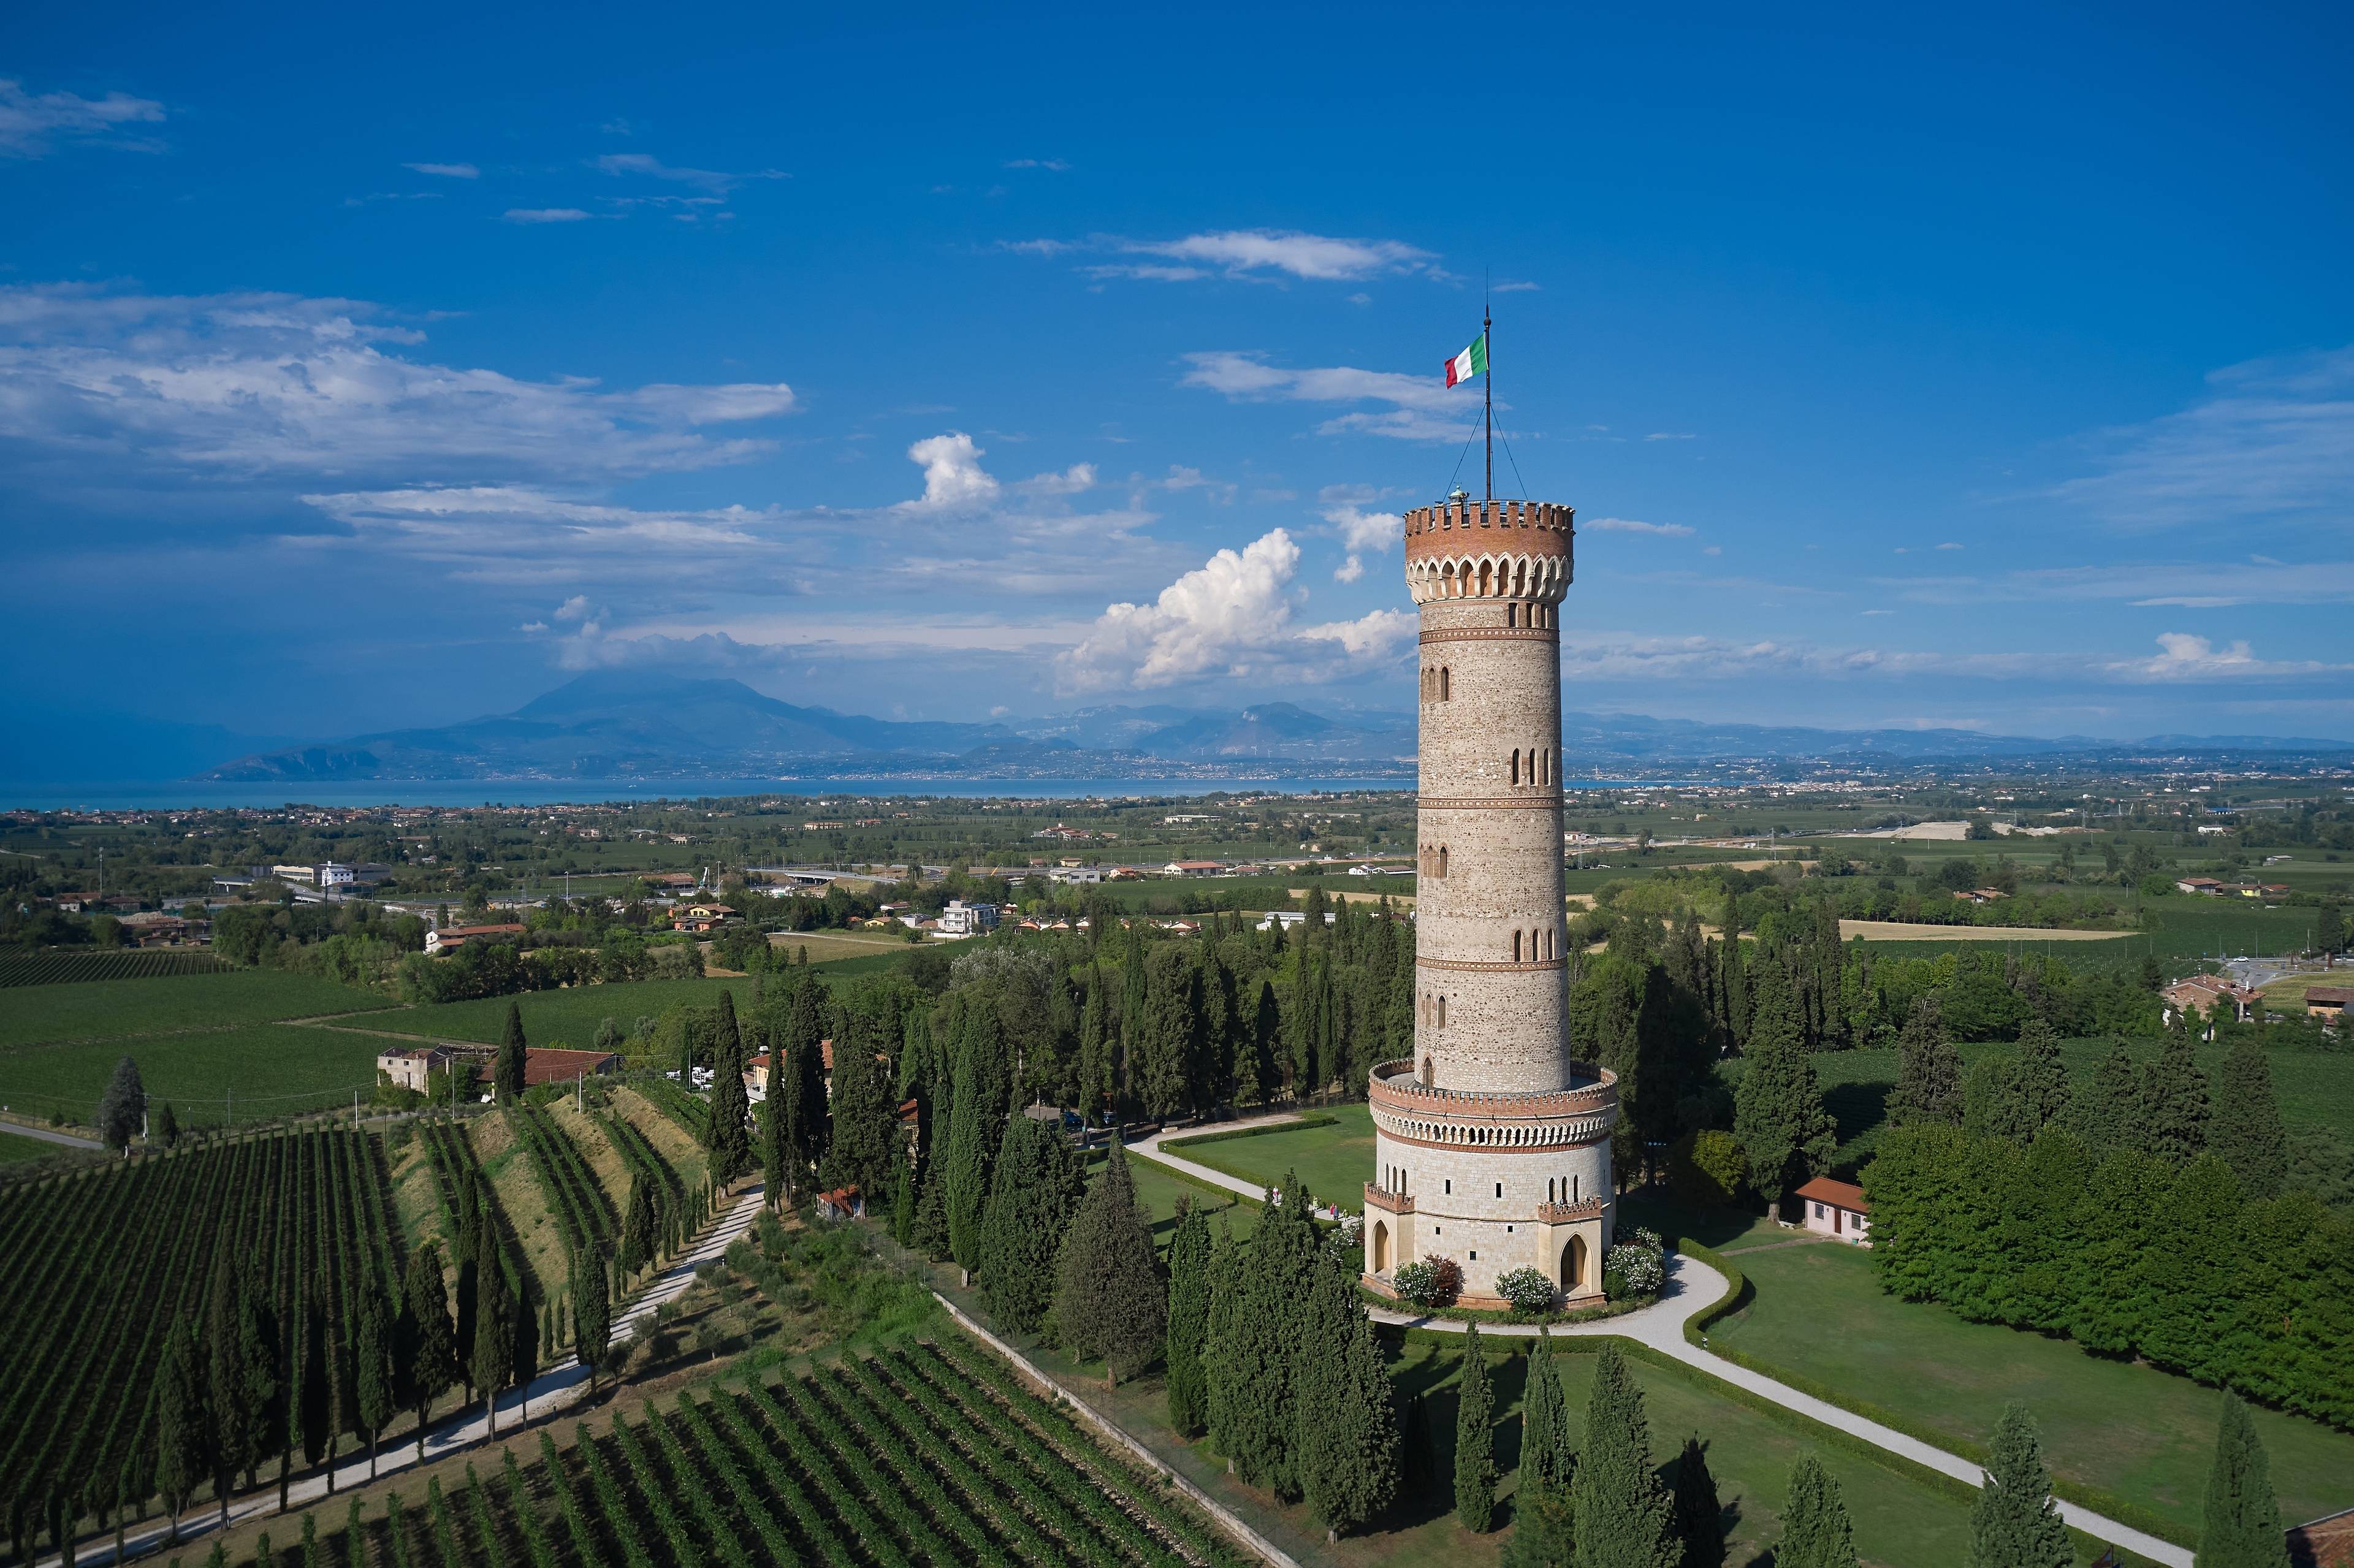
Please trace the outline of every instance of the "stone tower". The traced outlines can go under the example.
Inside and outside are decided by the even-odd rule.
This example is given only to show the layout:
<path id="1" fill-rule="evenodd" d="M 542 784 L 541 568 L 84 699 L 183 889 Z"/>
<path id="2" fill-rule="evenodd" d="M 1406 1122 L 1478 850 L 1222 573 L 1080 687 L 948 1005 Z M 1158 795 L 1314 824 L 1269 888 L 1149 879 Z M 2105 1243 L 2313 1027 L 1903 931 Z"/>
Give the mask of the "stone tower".
<path id="1" fill-rule="evenodd" d="M 1524 1266 L 1543 1270 L 1569 1304 L 1596 1301 L 1615 1215 L 1609 1139 L 1618 1113 L 1614 1075 L 1570 1059 L 1566 1044 L 1558 608 L 1572 579 L 1574 509 L 1544 503 L 1455 501 L 1405 514 L 1405 571 L 1420 616 L 1419 768 L 1415 1055 L 1374 1066 L 1369 1086 L 1378 1170 L 1366 1188 L 1364 1273 L 1369 1286 L 1388 1292 L 1400 1265 L 1447 1256 L 1461 1266 L 1466 1305 L 1496 1306 L 1495 1278 Z"/>

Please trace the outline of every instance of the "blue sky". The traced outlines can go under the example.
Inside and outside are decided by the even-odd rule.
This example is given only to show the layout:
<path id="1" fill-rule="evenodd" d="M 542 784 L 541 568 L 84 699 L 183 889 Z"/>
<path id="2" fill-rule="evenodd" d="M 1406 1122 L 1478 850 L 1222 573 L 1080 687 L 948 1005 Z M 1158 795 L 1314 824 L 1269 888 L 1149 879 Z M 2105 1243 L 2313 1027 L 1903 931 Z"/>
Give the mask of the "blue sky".
<path id="1" fill-rule="evenodd" d="M 1105 701 L 1410 707 L 1413 647 L 1394 514 L 1449 488 L 1479 395 L 1440 384 L 1494 285 L 1500 488 L 1579 507 L 1578 580 L 1563 617 L 1571 707 L 1830 726 L 1947 724 L 2021 733 L 2354 735 L 2354 99 L 2345 9 L 1978 8 L 1938 16 L 1687 8 L 1672 23 L 1575 10 L 964 10 L 327 8 L 28 5 L 0 27 L 0 499 L 9 683 L 25 700 L 313 738 L 507 709 L 578 670 L 639 662 L 731 673 L 786 700 L 916 717 L 1042 714 Z"/>

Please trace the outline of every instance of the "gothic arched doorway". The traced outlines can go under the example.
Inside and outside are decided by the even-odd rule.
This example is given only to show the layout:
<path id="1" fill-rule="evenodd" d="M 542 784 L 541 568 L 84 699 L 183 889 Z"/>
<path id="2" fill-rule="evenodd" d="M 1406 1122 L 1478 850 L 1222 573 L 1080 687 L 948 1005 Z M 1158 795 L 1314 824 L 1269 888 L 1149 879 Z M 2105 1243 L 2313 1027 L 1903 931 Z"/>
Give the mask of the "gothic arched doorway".
<path id="1" fill-rule="evenodd" d="M 1373 1233 L 1373 1272 L 1378 1275 L 1388 1272 L 1390 1266 L 1390 1234 L 1385 1222 L 1376 1222 Z"/>
<path id="2" fill-rule="evenodd" d="M 1562 1253 L 1559 1275 L 1561 1287 L 1565 1293 L 1574 1292 L 1582 1286 L 1586 1266 L 1587 1247 L 1583 1236 L 1573 1235 Z"/>

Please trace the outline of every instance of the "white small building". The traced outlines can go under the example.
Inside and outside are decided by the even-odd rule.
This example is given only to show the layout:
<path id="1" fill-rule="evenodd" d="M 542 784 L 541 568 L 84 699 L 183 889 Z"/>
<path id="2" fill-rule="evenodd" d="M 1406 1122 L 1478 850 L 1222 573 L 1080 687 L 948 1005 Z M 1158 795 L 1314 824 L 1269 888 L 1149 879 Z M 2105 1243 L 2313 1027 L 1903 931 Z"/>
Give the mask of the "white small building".
<path id="1" fill-rule="evenodd" d="M 323 863 L 314 869 L 317 885 L 323 887 L 347 886 L 356 879 L 355 867 L 338 863 Z"/>
<path id="2" fill-rule="evenodd" d="M 941 936 L 961 938 L 981 935 L 998 927 L 1001 917 L 1001 906 L 988 903 L 969 903 L 960 899 L 951 899 L 939 917 L 938 931 Z"/>
<path id="3" fill-rule="evenodd" d="M 1802 1223 L 1805 1229 L 1855 1245 L 1869 1246 L 1869 1204 L 1861 1187 L 1852 1184 L 1818 1176 L 1798 1188 L 1797 1195 L 1804 1206 Z"/>

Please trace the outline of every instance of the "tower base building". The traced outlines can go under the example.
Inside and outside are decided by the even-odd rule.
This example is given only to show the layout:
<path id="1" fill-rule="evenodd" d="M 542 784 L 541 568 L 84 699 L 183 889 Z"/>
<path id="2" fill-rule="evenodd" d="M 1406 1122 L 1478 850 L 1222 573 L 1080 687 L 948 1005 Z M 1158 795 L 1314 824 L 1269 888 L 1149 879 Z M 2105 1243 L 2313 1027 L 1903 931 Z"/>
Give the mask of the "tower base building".
<path id="1" fill-rule="evenodd" d="M 1539 502 L 1470 502 L 1459 497 L 1405 514 L 1405 573 L 1421 618 L 1415 1055 L 1375 1065 L 1368 1086 L 1378 1169 L 1365 1188 L 1364 1280 L 1373 1289 L 1394 1295 L 1397 1268 L 1415 1261 L 1450 1257 L 1461 1267 L 1463 1305 L 1500 1307 L 1497 1277 L 1527 1266 L 1543 1271 L 1566 1306 L 1596 1304 L 1616 1215 L 1609 1142 L 1618 1112 L 1615 1075 L 1567 1053 L 1558 609 L 1573 575 L 1574 509 Z"/>

